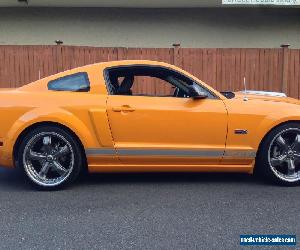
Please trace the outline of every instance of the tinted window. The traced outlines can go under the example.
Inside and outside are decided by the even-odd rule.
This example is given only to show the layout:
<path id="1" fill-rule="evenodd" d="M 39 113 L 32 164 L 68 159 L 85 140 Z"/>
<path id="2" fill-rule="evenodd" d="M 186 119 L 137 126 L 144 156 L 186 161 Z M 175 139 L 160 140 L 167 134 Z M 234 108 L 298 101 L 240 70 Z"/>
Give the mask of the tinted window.
<path id="1" fill-rule="evenodd" d="M 75 91 L 86 92 L 90 90 L 90 85 L 87 73 L 83 72 L 79 73 L 78 73 L 70 75 L 53 80 L 48 83 L 48 88 L 49 90 L 62 91 Z"/>
<path id="2" fill-rule="evenodd" d="M 110 94 L 115 95 L 145 96 L 160 97 L 166 97 L 189 98 L 189 86 L 194 85 L 198 86 L 198 89 L 207 94 L 209 98 L 216 98 L 210 91 L 194 82 L 193 80 L 181 73 L 164 67 L 157 66 L 135 65 L 133 66 L 124 66 L 109 68 L 106 71 L 106 80 Z"/>

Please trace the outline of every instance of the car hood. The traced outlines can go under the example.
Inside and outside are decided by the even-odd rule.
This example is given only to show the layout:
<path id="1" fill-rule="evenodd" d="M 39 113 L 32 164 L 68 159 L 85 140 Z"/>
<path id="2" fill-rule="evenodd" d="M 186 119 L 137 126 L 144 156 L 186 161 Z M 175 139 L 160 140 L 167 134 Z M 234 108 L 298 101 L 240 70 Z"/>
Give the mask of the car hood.
<path id="1" fill-rule="evenodd" d="M 240 92 L 234 92 L 235 96 L 235 98 L 242 99 L 246 97 L 249 100 L 259 100 L 277 102 L 283 102 L 287 103 L 296 104 L 300 105 L 300 100 L 293 98 L 288 97 L 272 96 L 268 94 L 262 94 L 264 93 L 258 94 L 251 94 Z"/>

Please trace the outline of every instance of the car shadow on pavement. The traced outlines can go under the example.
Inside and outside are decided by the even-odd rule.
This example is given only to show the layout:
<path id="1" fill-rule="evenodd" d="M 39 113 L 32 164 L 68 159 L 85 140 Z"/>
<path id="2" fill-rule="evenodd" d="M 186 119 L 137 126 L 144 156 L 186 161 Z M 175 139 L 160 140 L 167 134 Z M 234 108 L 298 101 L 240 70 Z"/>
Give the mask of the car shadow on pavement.
<path id="1" fill-rule="evenodd" d="M 0 168 L 0 187 L 1 191 L 9 191 L 28 190 L 32 190 L 32 188 L 26 181 L 23 175 L 18 170 L 14 169 L 12 169 Z"/>
<path id="2" fill-rule="evenodd" d="M 83 177 L 78 180 L 77 185 L 93 185 L 119 183 L 137 184 L 144 183 L 197 183 L 201 184 L 214 183 L 220 183 L 224 184 L 228 183 L 246 183 L 256 185 L 268 185 L 252 175 L 247 174 L 231 173 L 103 173 L 99 174 L 87 174 Z"/>
<path id="3" fill-rule="evenodd" d="M 271 185 L 258 179 L 251 175 L 234 173 L 101 173 L 97 174 L 86 174 L 80 177 L 73 185 L 78 187 L 79 186 L 101 185 L 112 184 L 121 184 L 119 183 L 128 184 L 157 183 L 164 184 L 177 183 L 182 184 L 187 183 L 208 184 L 212 183 L 217 184 L 231 184 L 244 183 L 248 185 Z M 21 173 L 15 169 L 4 169 L 0 168 L 0 190 L 33 190 Z"/>

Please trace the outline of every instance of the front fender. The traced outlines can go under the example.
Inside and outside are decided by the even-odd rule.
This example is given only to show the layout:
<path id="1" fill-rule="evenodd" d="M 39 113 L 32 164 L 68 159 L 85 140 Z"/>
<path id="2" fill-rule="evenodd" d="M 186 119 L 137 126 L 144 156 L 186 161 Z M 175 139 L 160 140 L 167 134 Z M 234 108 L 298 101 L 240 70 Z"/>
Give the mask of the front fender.
<path id="1" fill-rule="evenodd" d="M 228 124 L 228 131 L 226 144 L 226 148 L 239 149 L 257 151 L 261 142 L 268 133 L 275 127 L 281 124 L 291 121 L 300 121 L 300 106 L 292 103 L 267 101 L 252 99 L 254 100 L 245 101 L 238 99 L 230 99 L 225 102 L 228 110 L 229 121 Z M 236 132 L 238 130 L 247 130 L 246 134 L 240 134 Z"/>
<path id="2" fill-rule="evenodd" d="M 300 111 L 299 114 L 295 113 L 293 115 L 273 113 L 264 118 L 258 126 L 257 125 L 256 133 L 258 140 L 254 140 L 254 148 L 258 148 L 260 144 L 268 133 L 274 128 L 282 124 L 289 122 L 299 122 L 300 124 Z"/>

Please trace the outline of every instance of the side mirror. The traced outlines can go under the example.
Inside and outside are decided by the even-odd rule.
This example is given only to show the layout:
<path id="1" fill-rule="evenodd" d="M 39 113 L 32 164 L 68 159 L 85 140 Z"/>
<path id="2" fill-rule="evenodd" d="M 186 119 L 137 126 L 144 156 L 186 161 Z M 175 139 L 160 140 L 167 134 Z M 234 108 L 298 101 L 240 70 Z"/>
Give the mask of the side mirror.
<path id="1" fill-rule="evenodd" d="M 189 91 L 188 95 L 194 99 L 204 99 L 208 97 L 208 95 L 204 92 L 202 92 L 202 89 L 196 84 L 192 84 L 194 85 L 189 85 L 188 87 Z"/>

